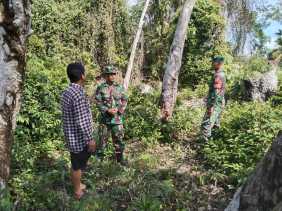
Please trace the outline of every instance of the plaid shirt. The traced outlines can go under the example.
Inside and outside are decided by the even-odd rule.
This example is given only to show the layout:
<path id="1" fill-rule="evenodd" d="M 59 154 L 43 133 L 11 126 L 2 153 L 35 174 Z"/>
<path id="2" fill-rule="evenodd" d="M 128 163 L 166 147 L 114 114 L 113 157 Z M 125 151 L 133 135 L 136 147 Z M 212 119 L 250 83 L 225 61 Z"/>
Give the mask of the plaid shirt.
<path id="1" fill-rule="evenodd" d="M 63 126 L 66 144 L 66 145 L 70 152 L 77 153 L 83 151 L 88 142 L 92 140 L 92 134 L 93 130 L 92 125 L 92 116 L 89 102 L 84 92 L 83 87 L 77 84 L 72 83 L 63 93 L 61 99 L 62 112 Z"/>

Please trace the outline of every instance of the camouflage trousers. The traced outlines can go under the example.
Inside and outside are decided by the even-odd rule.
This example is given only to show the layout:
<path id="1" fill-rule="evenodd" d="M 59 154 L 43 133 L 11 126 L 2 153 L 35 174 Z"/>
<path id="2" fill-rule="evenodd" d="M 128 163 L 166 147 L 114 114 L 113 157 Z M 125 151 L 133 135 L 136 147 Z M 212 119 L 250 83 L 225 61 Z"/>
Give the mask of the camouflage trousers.
<path id="1" fill-rule="evenodd" d="M 98 133 L 99 135 L 97 143 L 97 153 L 98 157 L 103 158 L 104 156 L 104 150 L 107 145 L 109 137 L 111 136 L 115 150 L 115 154 L 117 158 L 120 158 L 122 156 L 124 149 L 123 136 L 124 138 L 124 129 L 122 124 L 118 125 L 112 125 L 100 124 L 99 126 Z"/>
<path id="2" fill-rule="evenodd" d="M 212 135 L 212 129 L 215 127 L 220 127 L 220 122 L 223 109 L 223 107 L 217 106 L 217 108 L 216 106 L 211 114 L 208 113 L 208 110 L 207 110 L 203 119 L 201 127 L 202 131 L 202 134 L 205 139 L 209 139 Z"/>

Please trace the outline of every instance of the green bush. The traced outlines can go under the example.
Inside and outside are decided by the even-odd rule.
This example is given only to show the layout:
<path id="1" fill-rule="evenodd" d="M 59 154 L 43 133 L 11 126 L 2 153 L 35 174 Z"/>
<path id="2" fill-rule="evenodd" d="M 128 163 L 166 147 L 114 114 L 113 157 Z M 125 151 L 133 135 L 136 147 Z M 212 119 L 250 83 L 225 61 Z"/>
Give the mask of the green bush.
<path id="1" fill-rule="evenodd" d="M 271 96 L 271 101 L 273 106 L 278 106 L 282 105 L 282 87 L 280 87 L 278 93 L 272 97 Z"/>
<path id="2" fill-rule="evenodd" d="M 160 93 L 156 92 L 152 94 L 148 95 L 143 95 L 139 92 L 137 90 L 133 90 L 129 97 L 129 101 L 126 115 L 125 119 L 126 137 L 127 140 L 138 140 L 145 144 L 156 143 L 161 141 L 164 142 L 173 142 L 174 140 L 183 138 L 188 135 L 194 131 L 196 131 L 199 126 L 200 119 L 202 118 L 202 114 L 201 109 L 192 109 L 185 106 L 179 105 L 176 106 L 172 119 L 168 123 L 162 124 L 160 117 L 160 110 L 159 105 Z"/>
<path id="3" fill-rule="evenodd" d="M 150 95 L 143 95 L 137 90 L 133 90 L 129 97 L 129 100 L 125 118 L 126 138 L 132 140 L 136 139 L 141 141 L 144 143 L 155 143 L 161 138 L 160 121 L 159 109 L 158 105 L 159 99 L 159 93 L 154 93 Z"/>
<path id="4" fill-rule="evenodd" d="M 264 73 L 270 70 L 270 66 L 268 63 L 267 59 L 264 58 L 260 56 L 254 56 L 244 61 L 243 62 L 243 72 L 245 73 L 243 76 L 244 78 L 251 77 L 259 73 Z"/>
<path id="5" fill-rule="evenodd" d="M 194 88 L 198 85 L 204 82 L 207 82 L 212 74 L 211 67 L 211 58 L 216 55 L 225 55 L 229 65 L 232 61 L 232 57 L 228 46 L 224 39 L 224 30 L 225 24 L 220 14 L 220 5 L 218 2 L 211 0 L 200 0 L 197 1 L 192 14 L 188 29 L 187 41 L 185 43 L 183 58 L 183 63 L 179 79 L 181 86 L 188 86 Z M 146 73 L 150 78 L 154 78 L 161 79 L 163 75 L 164 65 L 166 62 L 172 40 L 173 40 L 175 31 L 182 5 L 181 1 L 161 0 L 163 1 L 155 1 L 150 8 L 148 14 L 150 20 L 144 28 L 145 49 Z M 226 69 L 230 69 L 227 65 Z"/>
<path id="6" fill-rule="evenodd" d="M 9 189 L 5 188 L 6 189 L 1 189 L 0 192 L 0 210 L 7 211 L 12 211 L 14 206 L 12 198 L 10 194 Z"/>
<path id="7" fill-rule="evenodd" d="M 279 86 L 280 84 L 278 92 L 272 97 L 271 96 L 271 101 L 273 106 L 277 106 L 282 105 L 282 85 L 281 87 L 282 79 L 282 67 L 281 67 L 279 72 L 278 70 L 278 74 Z"/>
<path id="8" fill-rule="evenodd" d="M 223 55 L 226 59 L 226 64 L 225 69 L 228 73 L 231 67 L 232 59 L 229 47 L 225 41 L 223 36 L 225 24 L 220 14 L 220 5 L 215 1 L 201 0 L 197 2 L 192 14 L 187 36 L 188 38 L 185 44 L 185 49 L 184 53 L 183 66 L 180 76 L 181 84 L 196 88 L 197 85 L 208 82 L 213 73 L 211 69 L 211 65 L 212 57 L 219 55 Z"/>
<path id="9" fill-rule="evenodd" d="M 272 142 L 278 131 L 282 126 L 280 118 L 281 114 L 281 108 L 274 109 L 269 103 L 265 104 L 257 103 L 246 103 L 242 104 L 236 103 L 232 103 L 227 108 L 224 114 L 221 128 L 216 131 L 212 140 L 209 141 L 204 147 L 203 152 L 207 162 L 208 166 L 216 172 L 226 176 L 228 179 L 228 184 L 238 185 L 242 183 L 246 177 L 265 153 Z"/>
<path id="10" fill-rule="evenodd" d="M 15 135 L 15 140 L 13 149 L 14 169 L 22 168 L 23 169 L 32 166 L 40 156 L 47 155 L 57 150 L 59 146 L 62 146 L 61 114 L 60 111 L 60 96 L 64 88 L 67 86 L 68 82 L 65 73 L 65 64 L 52 65 L 52 61 L 44 61 L 37 58 L 29 59 L 28 66 L 29 71 L 27 73 L 24 88 L 22 108 L 20 114 L 17 119 L 17 127 Z"/>
<path id="11" fill-rule="evenodd" d="M 185 101 L 193 99 L 205 98 L 207 95 L 209 87 L 209 85 L 208 83 L 205 83 L 197 85 L 195 89 L 190 88 L 186 88 L 180 89 L 177 98 L 177 102 Z"/>
<path id="12" fill-rule="evenodd" d="M 15 133 L 15 139 L 12 150 L 12 178 L 10 182 L 13 191 L 13 195 L 18 201 L 23 210 L 29 210 L 36 205 L 40 210 L 40 202 L 45 196 L 40 196 L 40 193 L 43 194 L 47 193 L 55 197 L 52 192 L 42 192 L 41 188 L 44 189 L 45 179 L 50 179 L 47 172 L 52 168 L 56 166 L 59 159 L 63 154 L 64 144 L 61 123 L 60 100 L 60 96 L 63 90 L 68 84 L 64 63 L 55 63 L 55 59 L 43 60 L 35 56 L 30 56 L 28 63 L 24 87 L 22 108 L 17 118 L 17 127 Z"/>

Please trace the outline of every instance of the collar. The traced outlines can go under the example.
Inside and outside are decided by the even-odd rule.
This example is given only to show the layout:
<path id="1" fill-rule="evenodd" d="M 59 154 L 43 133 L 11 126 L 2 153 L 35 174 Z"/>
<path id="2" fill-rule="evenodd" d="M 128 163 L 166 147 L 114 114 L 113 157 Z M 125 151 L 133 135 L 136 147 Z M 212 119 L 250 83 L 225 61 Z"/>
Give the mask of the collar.
<path id="1" fill-rule="evenodd" d="M 83 90 L 83 87 L 80 85 L 76 83 L 71 83 L 70 86 L 75 88 L 78 89 Z"/>
<path id="2" fill-rule="evenodd" d="M 117 82 L 113 82 L 111 85 L 106 82 L 103 83 L 107 86 L 116 86 L 117 84 Z"/>
<path id="3" fill-rule="evenodd" d="M 216 72 L 214 73 L 219 73 L 223 72 L 223 69 L 222 68 L 220 69 L 217 71 L 218 70 L 213 70 Z"/>

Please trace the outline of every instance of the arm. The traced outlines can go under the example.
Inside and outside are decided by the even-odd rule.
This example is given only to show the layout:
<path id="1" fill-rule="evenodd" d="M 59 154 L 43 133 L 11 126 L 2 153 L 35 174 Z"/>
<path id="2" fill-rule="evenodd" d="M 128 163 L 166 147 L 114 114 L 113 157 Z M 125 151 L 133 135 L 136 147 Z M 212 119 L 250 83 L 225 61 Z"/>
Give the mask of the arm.
<path id="1" fill-rule="evenodd" d="M 214 105 L 218 104 L 222 99 L 221 91 L 223 87 L 223 81 L 221 77 L 217 75 L 214 81 L 213 88 L 213 92 L 209 93 L 208 102 L 207 100 L 207 105 L 210 115 L 213 111 Z"/>
<path id="2" fill-rule="evenodd" d="M 215 91 L 216 89 L 216 93 L 220 93 L 220 89 L 221 90 L 223 86 L 223 82 L 221 78 L 222 77 L 217 76 L 215 79 L 214 86 Z"/>
<path id="3" fill-rule="evenodd" d="M 86 100 L 87 99 L 80 98 L 74 101 L 74 112 L 75 120 L 76 124 L 79 129 L 83 134 L 84 140 L 85 138 L 86 143 L 89 143 L 92 139 L 92 130 L 93 132 L 92 125 L 92 116 L 90 111 L 89 104 Z"/>
<path id="4" fill-rule="evenodd" d="M 125 92 L 124 88 L 121 88 L 121 104 L 118 109 L 118 113 L 121 115 L 124 114 L 127 104 L 128 100 L 128 98 Z"/>
<path id="5" fill-rule="evenodd" d="M 215 93 L 214 100 L 214 104 L 218 104 L 218 103 L 222 104 L 222 98 L 223 100 L 222 92 L 221 94 L 224 85 L 223 78 L 222 78 L 219 76 L 218 75 L 215 79 L 214 87 Z"/>

